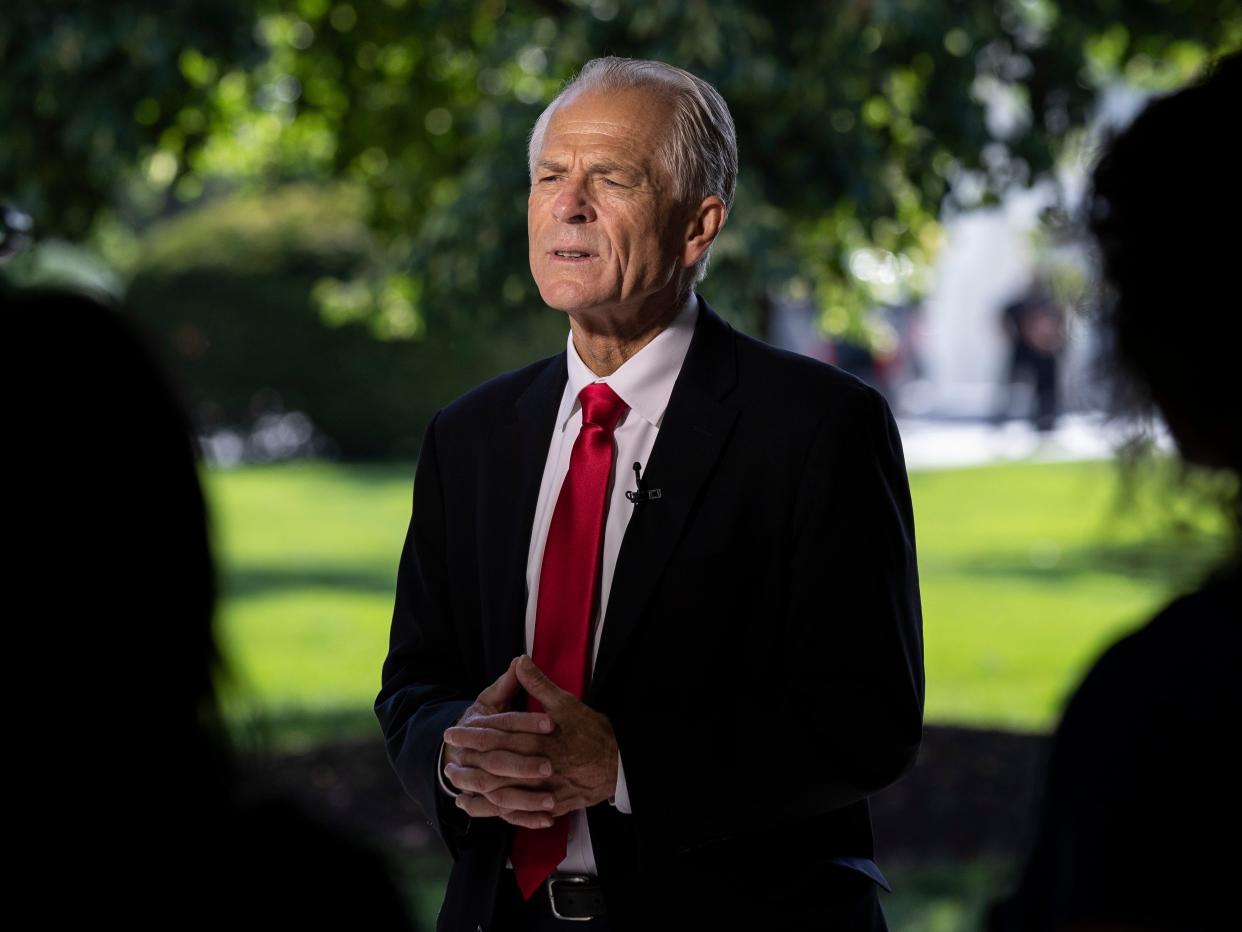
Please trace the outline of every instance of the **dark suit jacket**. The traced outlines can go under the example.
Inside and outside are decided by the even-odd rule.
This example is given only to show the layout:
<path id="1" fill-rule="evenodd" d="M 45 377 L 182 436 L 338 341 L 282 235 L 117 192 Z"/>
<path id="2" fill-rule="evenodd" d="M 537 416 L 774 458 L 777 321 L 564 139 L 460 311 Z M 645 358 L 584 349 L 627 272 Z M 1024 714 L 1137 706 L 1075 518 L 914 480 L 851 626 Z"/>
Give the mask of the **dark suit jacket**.
<path id="1" fill-rule="evenodd" d="M 622 929 L 661 920 L 763 917 L 769 926 L 833 917 L 858 890 L 874 899 L 871 825 L 866 797 L 895 780 L 912 764 L 920 740 L 923 698 L 921 625 L 912 513 L 898 432 L 881 394 L 833 366 L 774 348 L 734 330 L 701 299 L 698 322 L 642 479 L 663 497 L 637 505 L 622 541 L 587 703 L 610 719 L 622 754 L 633 812 L 625 815 L 604 802 L 587 810 L 591 838 L 610 915 Z M 482 384 L 437 412 L 427 429 L 415 476 L 413 512 L 400 563 L 391 639 L 375 707 L 396 773 L 456 859 L 440 918 L 440 929 L 486 929 L 513 828 L 499 819 L 471 819 L 443 795 L 436 775 L 443 732 L 524 647 L 525 568 L 537 494 L 567 369 L 563 352 Z"/>

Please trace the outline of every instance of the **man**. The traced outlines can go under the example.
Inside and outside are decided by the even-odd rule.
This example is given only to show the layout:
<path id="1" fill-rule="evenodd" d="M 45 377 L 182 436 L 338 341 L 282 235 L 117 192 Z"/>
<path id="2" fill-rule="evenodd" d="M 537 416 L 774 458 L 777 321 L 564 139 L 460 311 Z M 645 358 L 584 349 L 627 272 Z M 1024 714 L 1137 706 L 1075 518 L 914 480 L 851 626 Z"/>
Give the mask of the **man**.
<path id="1" fill-rule="evenodd" d="M 531 270 L 544 301 L 570 319 L 566 351 L 493 379 L 439 410 L 428 427 L 416 474 L 414 509 L 400 564 L 390 647 L 376 709 L 396 772 L 456 859 L 439 919 L 440 929 L 605 928 L 761 923 L 770 928 L 883 929 L 866 796 L 896 779 L 912 762 L 920 739 L 923 692 L 921 628 L 910 501 L 898 434 L 881 395 L 833 367 L 767 346 L 733 330 L 694 291 L 733 200 L 737 161 L 733 123 L 721 97 L 701 79 L 661 63 L 610 58 L 591 61 L 542 114 L 531 135 L 528 228 Z"/>

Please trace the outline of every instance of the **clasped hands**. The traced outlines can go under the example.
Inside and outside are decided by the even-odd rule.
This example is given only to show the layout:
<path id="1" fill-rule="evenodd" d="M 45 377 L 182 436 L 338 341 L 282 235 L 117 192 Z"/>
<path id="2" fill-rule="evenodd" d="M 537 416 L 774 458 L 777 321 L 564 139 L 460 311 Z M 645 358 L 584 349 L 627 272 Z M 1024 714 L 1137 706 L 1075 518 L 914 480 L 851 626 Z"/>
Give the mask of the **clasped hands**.
<path id="1" fill-rule="evenodd" d="M 455 725 L 444 731 L 444 776 L 461 792 L 455 803 L 472 816 L 495 816 L 517 826 L 542 829 L 551 825 L 555 817 L 614 797 L 618 771 L 618 749 L 610 721 L 568 692 L 560 688 L 524 654 L 514 659 L 503 675 L 480 694 Z M 522 689 L 544 706 L 541 712 L 514 711 L 509 708 Z"/>

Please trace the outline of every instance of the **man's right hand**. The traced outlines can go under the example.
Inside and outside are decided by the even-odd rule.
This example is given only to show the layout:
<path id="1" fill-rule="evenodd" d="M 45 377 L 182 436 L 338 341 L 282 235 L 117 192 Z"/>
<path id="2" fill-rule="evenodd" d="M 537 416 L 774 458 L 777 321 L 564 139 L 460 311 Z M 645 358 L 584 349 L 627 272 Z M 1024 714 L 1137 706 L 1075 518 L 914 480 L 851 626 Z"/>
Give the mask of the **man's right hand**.
<path id="1" fill-rule="evenodd" d="M 538 791 L 541 784 L 551 776 L 552 766 L 548 758 L 521 753 L 519 749 L 480 751 L 445 744 L 443 748 L 444 775 L 451 784 L 463 792 L 457 804 L 464 808 L 463 798 L 487 802 L 488 814 L 497 816 L 512 824 L 532 828 L 543 828 L 552 825 L 552 817 L 545 812 L 544 801 L 553 798 Z M 486 729 L 507 732 L 511 738 L 525 734 L 545 735 L 552 731 L 554 724 L 547 714 L 513 711 L 509 708 L 521 689 L 516 673 L 516 657 L 502 676 L 480 694 L 453 727 Z M 522 788 L 507 795 L 524 808 L 506 808 L 481 798 L 504 787 Z M 522 738 L 516 737 L 516 742 L 520 747 Z"/>

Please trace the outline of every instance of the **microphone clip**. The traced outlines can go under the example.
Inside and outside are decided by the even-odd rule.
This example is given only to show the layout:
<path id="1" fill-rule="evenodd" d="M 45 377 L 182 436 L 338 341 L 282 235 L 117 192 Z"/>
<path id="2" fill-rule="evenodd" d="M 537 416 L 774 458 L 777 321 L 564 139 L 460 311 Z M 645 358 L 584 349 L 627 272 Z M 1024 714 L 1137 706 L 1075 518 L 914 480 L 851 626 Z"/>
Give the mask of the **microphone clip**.
<path id="1" fill-rule="evenodd" d="M 640 472 L 641 468 L 640 463 L 634 462 L 633 467 L 635 474 L 635 480 L 637 489 L 633 491 L 626 491 L 625 495 L 630 502 L 636 505 L 641 502 L 657 500 L 662 497 L 662 491 L 659 489 L 644 489 Z"/>

